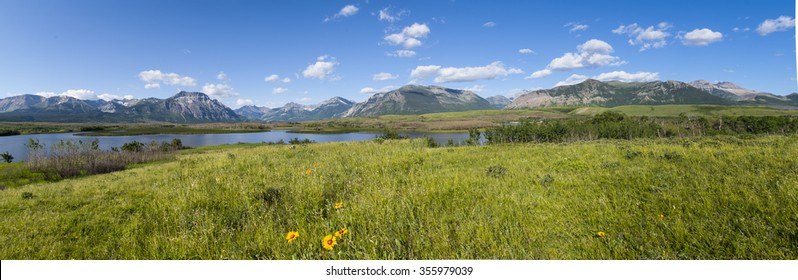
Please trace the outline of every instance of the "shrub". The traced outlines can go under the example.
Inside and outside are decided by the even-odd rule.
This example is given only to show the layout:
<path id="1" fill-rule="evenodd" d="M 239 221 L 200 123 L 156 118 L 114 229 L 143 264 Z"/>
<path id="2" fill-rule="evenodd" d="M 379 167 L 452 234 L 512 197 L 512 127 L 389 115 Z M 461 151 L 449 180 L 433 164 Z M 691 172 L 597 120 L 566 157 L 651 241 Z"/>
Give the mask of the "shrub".
<path id="1" fill-rule="evenodd" d="M 0 153 L 0 157 L 7 163 L 11 163 L 13 161 L 14 157 L 7 151 L 1 154 Z"/>
<path id="2" fill-rule="evenodd" d="M 22 198 L 25 199 L 32 199 L 33 197 L 33 193 L 31 192 L 23 192 L 21 195 Z"/>
<path id="3" fill-rule="evenodd" d="M 258 193 L 255 195 L 255 199 L 260 200 L 264 202 L 269 205 L 273 205 L 279 201 L 282 195 L 281 190 L 273 187 L 269 187 L 265 191 Z"/>
<path id="4" fill-rule="evenodd" d="M 378 138 L 387 139 L 385 140 L 396 139 L 405 139 L 408 137 L 399 134 L 396 130 L 390 129 L 385 129 L 382 135 L 378 136 Z"/>
<path id="5" fill-rule="evenodd" d="M 424 142 L 427 147 L 432 148 L 438 147 L 438 145 L 437 143 L 432 137 L 428 136 L 424 136 L 423 139 Z"/>
<path id="6" fill-rule="evenodd" d="M 292 138 L 294 139 L 290 139 L 288 143 L 293 145 L 300 144 L 306 144 L 315 143 L 315 141 L 309 139 L 305 139 L 301 140 L 297 138 Z"/>
<path id="7" fill-rule="evenodd" d="M 465 142 L 469 145 L 478 145 L 480 141 L 481 137 L 481 134 L 479 130 L 477 129 L 471 128 L 473 129 L 469 129 L 469 137 L 467 141 Z"/>
<path id="8" fill-rule="evenodd" d="M 508 171 L 508 169 L 500 165 L 495 165 L 488 167 L 486 171 L 487 175 L 495 178 L 499 178 L 504 176 Z"/>
<path id="9" fill-rule="evenodd" d="M 142 152 L 144 149 L 145 144 L 141 142 L 135 141 L 131 141 L 133 142 L 124 143 L 122 147 L 121 146 L 122 151 L 131 152 Z"/>

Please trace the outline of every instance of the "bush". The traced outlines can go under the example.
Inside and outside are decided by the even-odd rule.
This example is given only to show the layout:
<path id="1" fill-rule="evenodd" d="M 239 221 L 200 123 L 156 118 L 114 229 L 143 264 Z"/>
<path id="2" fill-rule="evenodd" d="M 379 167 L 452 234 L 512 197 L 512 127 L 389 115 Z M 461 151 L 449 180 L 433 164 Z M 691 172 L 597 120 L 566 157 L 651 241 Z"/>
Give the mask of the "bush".
<path id="1" fill-rule="evenodd" d="M 32 199 L 34 196 L 32 192 L 23 192 L 21 195 L 22 198 L 25 199 Z"/>
<path id="2" fill-rule="evenodd" d="M 14 157 L 7 151 L 2 154 L 0 154 L 0 157 L 7 163 L 11 163 L 13 161 Z"/>
<path id="3" fill-rule="evenodd" d="M 405 139 L 408 137 L 399 134 L 396 130 L 391 129 L 387 129 L 385 130 L 384 130 L 383 134 L 377 137 L 377 138 L 381 138 L 386 140 L 397 139 Z"/>
<path id="4" fill-rule="evenodd" d="M 432 137 L 428 136 L 424 136 L 423 139 L 424 142 L 427 147 L 432 148 L 438 147 L 438 144 Z"/>
<path id="5" fill-rule="evenodd" d="M 306 144 L 315 143 L 315 141 L 309 139 L 305 139 L 301 140 L 297 138 L 292 138 L 294 139 L 290 139 L 288 143 L 293 145 L 300 144 Z"/>
<path id="6" fill-rule="evenodd" d="M 504 176 L 508 171 L 509 170 L 501 165 L 496 165 L 488 167 L 486 171 L 487 175 L 495 178 L 499 178 Z"/>
<path id="7" fill-rule="evenodd" d="M 122 151 L 131 152 L 142 152 L 144 149 L 145 144 L 141 142 L 135 141 L 131 141 L 133 142 L 124 143 L 122 147 L 121 146 Z"/>

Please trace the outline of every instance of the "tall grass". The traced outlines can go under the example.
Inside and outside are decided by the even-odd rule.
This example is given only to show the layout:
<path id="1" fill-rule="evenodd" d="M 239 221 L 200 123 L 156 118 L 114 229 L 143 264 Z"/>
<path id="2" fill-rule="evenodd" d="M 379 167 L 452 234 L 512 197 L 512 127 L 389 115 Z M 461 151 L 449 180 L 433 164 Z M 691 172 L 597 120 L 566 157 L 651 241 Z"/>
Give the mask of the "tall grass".
<path id="1" fill-rule="evenodd" d="M 154 142 L 147 145 L 137 142 L 126 143 L 122 150 L 116 149 L 109 151 L 99 150 L 99 141 L 96 139 L 92 141 L 66 141 L 62 140 L 52 145 L 49 149 L 36 140 L 30 139 L 27 145 L 28 151 L 28 160 L 26 164 L 31 171 L 43 173 L 48 180 L 54 180 L 85 175 L 108 173 L 123 170 L 129 165 L 162 160 L 174 159 L 174 151 L 182 147 L 182 143 L 175 141 L 171 143 L 158 143 Z M 124 147 L 136 147 L 126 149 Z"/>
<path id="2" fill-rule="evenodd" d="M 177 160 L 108 174 L 0 191 L 0 259 L 527 259 L 798 259 L 798 137 L 774 136 L 743 139 L 731 135 L 700 138 L 611 140 L 570 143 L 516 144 L 427 148 L 422 139 L 300 145 L 249 145 L 178 156 Z M 330 252 L 321 247 L 322 238 L 344 228 L 349 231 Z M 300 237 L 289 244 L 285 238 L 288 232 L 297 231 Z"/>

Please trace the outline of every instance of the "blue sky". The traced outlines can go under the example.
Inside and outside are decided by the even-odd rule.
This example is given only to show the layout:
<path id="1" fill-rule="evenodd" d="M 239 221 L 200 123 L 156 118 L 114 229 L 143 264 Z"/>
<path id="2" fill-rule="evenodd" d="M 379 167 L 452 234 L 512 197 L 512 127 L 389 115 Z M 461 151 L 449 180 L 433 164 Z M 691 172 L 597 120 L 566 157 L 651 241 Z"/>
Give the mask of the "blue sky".
<path id="1" fill-rule="evenodd" d="M 749 89 L 784 95 L 796 91 L 795 1 L 424 1 L 80 1 L 0 0 L 0 98 L 19 94 L 68 95 L 88 99 L 123 97 L 168 97 L 180 90 L 202 91 L 234 108 L 249 104 L 277 107 L 291 101 L 311 105 L 337 95 L 360 102 L 375 92 L 395 88 L 410 83 L 470 89 L 485 97 L 496 95 L 512 96 L 522 90 L 546 88 L 590 78 L 627 81 L 678 80 L 730 81 Z"/>

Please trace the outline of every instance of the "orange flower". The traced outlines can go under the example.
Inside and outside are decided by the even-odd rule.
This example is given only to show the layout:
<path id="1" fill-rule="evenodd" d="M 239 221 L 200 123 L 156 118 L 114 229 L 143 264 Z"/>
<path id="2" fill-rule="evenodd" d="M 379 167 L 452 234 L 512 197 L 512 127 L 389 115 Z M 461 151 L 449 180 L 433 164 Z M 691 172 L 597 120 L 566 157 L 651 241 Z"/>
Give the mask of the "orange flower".
<path id="1" fill-rule="evenodd" d="M 348 234 L 348 230 L 346 228 L 342 228 L 342 229 L 336 232 L 335 235 L 335 236 L 339 237 L 343 237 L 343 235 Z"/>
<path id="2" fill-rule="evenodd" d="M 305 172 L 306 175 L 310 175 L 312 171 L 309 169 Z"/>
<path id="3" fill-rule="evenodd" d="M 329 250 L 333 250 L 333 247 L 337 244 L 336 239 L 335 237 L 331 235 L 328 235 L 324 237 L 322 241 L 323 248 L 329 251 Z"/>
<path id="4" fill-rule="evenodd" d="M 295 231 L 289 231 L 286 237 L 287 242 L 290 243 L 295 240 L 299 237 L 299 233 Z"/>

